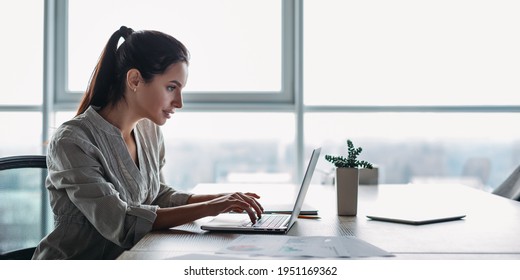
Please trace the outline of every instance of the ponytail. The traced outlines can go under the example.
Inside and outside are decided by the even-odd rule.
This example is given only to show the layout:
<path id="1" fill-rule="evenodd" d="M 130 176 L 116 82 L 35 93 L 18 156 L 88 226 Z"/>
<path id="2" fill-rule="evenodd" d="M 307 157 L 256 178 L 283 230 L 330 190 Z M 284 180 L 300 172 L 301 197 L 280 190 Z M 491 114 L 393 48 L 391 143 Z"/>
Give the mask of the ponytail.
<path id="1" fill-rule="evenodd" d="M 78 108 L 77 115 L 81 114 L 87 110 L 89 106 L 95 106 L 101 108 L 115 104 L 124 98 L 124 94 L 126 87 L 126 73 L 131 69 L 137 69 L 145 83 L 151 81 L 155 75 L 164 73 L 169 66 L 178 62 L 184 62 L 188 63 L 189 57 L 188 51 L 184 45 L 173 37 L 158 31 L 141 31 L 135 32 L 130 28 L 123 26 L 112 34 L 105 47 L 94 70 L 84 96 Z M 118 47 L 119 38 L 124 38 L 124 42 Z"/>
<path id="2" fill-rule="evenodd" d="M 113 86 L 116 81 L 116 55 L 118 43 L 121 37 L 125 39 L 133 33 L 133 29 L 122 26 L 121 28 L 112 34 L 107 43 L 90 78 L 89 84 L 77 111 L 77 115 L 82 114 L 89 106 L 93 105 L 101 108 L 111 103 L 114 103 L 119 100 L 114 100 L 114 91 Z"/>

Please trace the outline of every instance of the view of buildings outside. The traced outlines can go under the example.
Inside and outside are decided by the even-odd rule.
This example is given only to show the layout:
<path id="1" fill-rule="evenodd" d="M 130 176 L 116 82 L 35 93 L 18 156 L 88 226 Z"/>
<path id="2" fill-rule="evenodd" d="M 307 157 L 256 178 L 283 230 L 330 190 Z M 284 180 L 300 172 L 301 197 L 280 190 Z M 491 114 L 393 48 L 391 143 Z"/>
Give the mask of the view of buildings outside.
<path id="1" fill-rule="evenodd" d="M 426 142 L 414 141 L 397 143 L 360 139 L 364 149 L 361 158 L 376 164 L 380 170 L 379 183 L 386 184 L 431 183 L 462 183 L 481 190 L 490 191 L 498 186 L 520 163 L 520 139 L 509 143 L 491 143 L 487 142 L 471 143 L 453 141 L 439 142 Z M 281 146 L 276 143 L 243 143 L 239 142 L 217 143 L 183 142 L 168 145 L 167 164 L 164 171 L 167 182 L 178 189 L 189 190 L 199 183 L 225 183 L 230 182 L 255 183 L 262 182 L 256 174 L 260 173 L 265 176 L 263 182 L 292 183 L 295 165 L 294 145 Z M 322 158 L 319 162 L 313 178 L 313 183 L 333 184 L 334 167 Z M 341 154 L 346 155 L 346 141 L 331 141 L 322 145 L 324 153 Z M 307 146 L 306 150 L 310 152 L 314 146 Z M 243 174 L 239 179 L 235 179 L 237 174 Z"/>

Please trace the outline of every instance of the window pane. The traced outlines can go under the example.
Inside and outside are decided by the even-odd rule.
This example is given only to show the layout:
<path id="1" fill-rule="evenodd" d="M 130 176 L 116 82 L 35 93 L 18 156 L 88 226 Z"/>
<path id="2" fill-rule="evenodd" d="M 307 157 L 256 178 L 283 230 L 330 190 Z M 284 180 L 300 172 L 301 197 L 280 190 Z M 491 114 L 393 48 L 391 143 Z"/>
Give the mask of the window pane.
<path id="1" fill-rule="evenodd" d="M 380 167 L 380 183 L 430 182 L 434 176 L 437 181 L 454 181 L 487 190 L 495 189 L 520 163 L 520 135 L 513 129 L 520 121 L 519 114 L 503 113 L 499 114 L 473 113 L 348 113 L 308 113 L 305 119 L 305 139 L 306 145 L 323 145 L 323 155 L 329 154 L 346 156 L 346 139 L 352 139 L 354 145 L 363 147 L 360 159 L 368 160 Z M 321 161 L 318 168 L 330 173 L 334 167 L 328 162 Z"/>
<path id="2" fill-rule="evenodd" d="M 352 1 L 336 0 L 316 1 L 306 0 L 304 4 L 305 60 L 304 78 L 305 104 L 314 105 L 520 105 L 520 84 L 517 80 L 520 76 L 520 37 L 513 34 L 520 34 L 520 2 L 508 0 L 449 0 L 427 1 L 402 0 Z"/>
<path id="3" fill-rule="evenodd" d="M 55 113 L 54 123 L 55 121 L 55 123 L 50 133 L 51 135 L 54 133 L 55 129 L 65 122 L 75 117 L 76 113 L 76 111 L 59 111 Z"/>
<path id="4" fill-rule="evenodd" d="M 17 155 L 40 154 L 42 153 L 42 117 L 41 113 L 25 112 L 0 112 L 0 131 L 7 132 L 8 137 L 0 137 L 0 157 Z"/>
<path id="5" fill-rule="evenodd" d="M 123 24 L 136 30 L 154 29 L 173 35 L 187 46 L 191 54 L 189 82 L 185 91 L 281 91 L 281 0 L 275 0 L 195 0 L 191 1 L 175 0 L 152 0 L 144 2 L 137 0 L 121 0 L 115 1 L 94 0 L 90 1 L 69 1 L 68 52 L 68 88 L 73 91 L 84 91 L 89 78 L 97 60 L 109 36 Z M 91 20 L 93 14 L 97 20 Z"/>
<path id="6" fill-rule="evenodd" d="M 0 95 L 0 105 L 38 105 L 42 104 L 43 73 L 43 7 L 44 1 L 38 0 L 27 0 L 25 1 L 16 1 L 2 2 L 0 10 L 0 26 L 3 26 L 2 31 L 2 42 L 0 45 L 0 60 L 2 64 L 0 68 L 0 84 L 2 84 L 2 92 Z"/>
<path id="7" fill-rule="evenodd" d="M 166 149 L 166 164 L 163 171 L 167 183 L 180 190 L 189 190 L 199 183 L 232 182 L 262 183 L 266 182 L 281 183 L 292 183 L 293 177 L 296 171 L 294 141 L 294 114 L 284 113 L 197 113 L 181 112 L 175 114 L 162 128 Z M 56 114 L 56 120 L 57 126 L 74 116 L 74 112 L 62 112 Z"/>
<path id="8" fill-rule="evenodd" d="M 164 172 L 167 182 L 179 189 L 189 190 L 198 183 L 227 182 L 244 182 L 255 183 L 264 182 L 291 183 L 296 171 L 294 141 L 294 115 L 282 113 L 190 113 L 182 112 L 174 116 L 163 128 L 166 143 L 167 161 Z"/>

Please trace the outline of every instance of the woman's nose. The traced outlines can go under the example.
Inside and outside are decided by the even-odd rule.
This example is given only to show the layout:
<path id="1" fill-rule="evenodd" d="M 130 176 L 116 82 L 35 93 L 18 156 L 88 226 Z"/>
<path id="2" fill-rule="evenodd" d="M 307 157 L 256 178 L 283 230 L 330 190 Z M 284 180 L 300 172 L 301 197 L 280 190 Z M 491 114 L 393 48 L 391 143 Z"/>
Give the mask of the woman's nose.
<path id="1" fill-rule="evenodd" d="M 180 91 L 174 98 L 172 101 L 173 108 L 174 107 L 178 109 L 181 109 L 183 106 L 183 101 L 182 94 Z"/>

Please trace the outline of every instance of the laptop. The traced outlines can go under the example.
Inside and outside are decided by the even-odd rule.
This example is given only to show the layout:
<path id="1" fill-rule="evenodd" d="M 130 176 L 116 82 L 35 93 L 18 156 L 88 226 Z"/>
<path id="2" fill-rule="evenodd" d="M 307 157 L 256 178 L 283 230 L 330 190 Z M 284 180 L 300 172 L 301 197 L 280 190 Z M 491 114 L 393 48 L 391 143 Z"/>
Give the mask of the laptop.
<path id="1" fill-rule="evenodd" d="M 313 175 L 322 148 L 316 148 L 313 151 L 310 159 L 297 197 L 294 203 L 292 214 L 263 214 L 261 218 L 254 224 L 251 223 L 249 216 L 245 213 L 223 213 L 218 215 L 206 224 L 201 225 L 201 230 L 220 231 L 249 232 L 268 233 L 287 233 L 296 221 L 301 209 Z"/>

